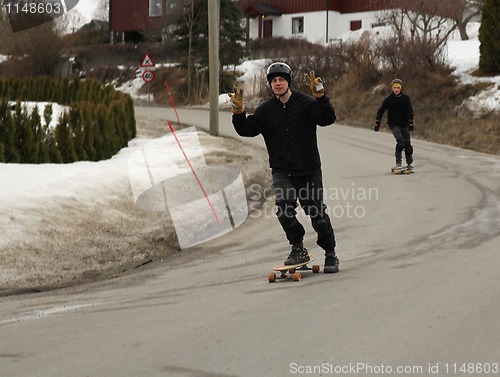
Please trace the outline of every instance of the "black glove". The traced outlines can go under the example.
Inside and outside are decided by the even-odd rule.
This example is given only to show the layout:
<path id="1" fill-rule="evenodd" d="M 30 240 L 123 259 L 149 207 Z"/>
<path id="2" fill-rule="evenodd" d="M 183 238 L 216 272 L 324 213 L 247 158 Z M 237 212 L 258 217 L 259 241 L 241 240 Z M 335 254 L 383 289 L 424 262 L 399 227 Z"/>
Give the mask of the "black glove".
<path id="1" fill-rule="evenodd" d="M 380 123 L 377 122 L 373 127 L 373 129 L 376 133 L 377 132 L 379 131 L 381 126 Z"/>
<path id="2" fill-rule="evenodd" d="M 414 127 L 413 122 L 410 122 L 408 126 L 408 128 L 409 132 L 413 132 L 414 131 Z"/>

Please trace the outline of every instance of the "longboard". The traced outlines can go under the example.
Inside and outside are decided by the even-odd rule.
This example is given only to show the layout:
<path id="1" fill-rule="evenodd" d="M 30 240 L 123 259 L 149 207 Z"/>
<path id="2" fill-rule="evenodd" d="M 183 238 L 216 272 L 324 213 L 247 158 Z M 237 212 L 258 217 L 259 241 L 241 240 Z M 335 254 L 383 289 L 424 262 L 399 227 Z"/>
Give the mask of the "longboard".
<path id="1" fill-rule="evenodd" d="M 313 273 L 320 273 L 320 265 L 313 265 L 312 267 L 306 266 L 315 260 L 314 254 L 309 254 L 310 258 L 309 261 L 294 265 L 285 265 L 283 264 L 273 267 L 273 271 L 281 272 L 279 278 L 284 279 L 290 277 L 286 274 L 289 273 L 294 281 L 300 281 L 302 276 L 300 272 L 296 271 L 313 271 Z M 274 272 L 268 275 L 268 283 L 276 282 L 277 276 Z"/>
<path id="2" fill-rule="evenodd" d="M 391 167 L 391 172 L 396 175 L 405 174 L 409 174 L 413 173 L 413 170 L 406 167 L 393 167 L 392 169 Z"/>

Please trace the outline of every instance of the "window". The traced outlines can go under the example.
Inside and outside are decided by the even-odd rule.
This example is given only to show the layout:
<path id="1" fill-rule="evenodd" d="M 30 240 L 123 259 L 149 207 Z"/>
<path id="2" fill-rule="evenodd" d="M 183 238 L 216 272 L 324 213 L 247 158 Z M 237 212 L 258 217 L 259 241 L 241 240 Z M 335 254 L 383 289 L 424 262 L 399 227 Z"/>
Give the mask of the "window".
<path id="1" fill-rule="evenodd" d="M 362 25 L 362 21 L 360 20 L 356 20 L 358 21 L 351 21 L 350 24 L 350 30 L 353 31 L 361 29 Z"/>
<path id="2" fill-rule="evenodd" d="M 304 31 L 304 18 L 302 17 L 295 17 L 297 18 L 292 18 L 292 34 L 302 34 Z"/>
<path id="3" fill-rule="evenodd" d="M 176 11 L 180 9 L 181 9 L 181 5 L 179 3 L 180 0 L 167 0 L 167 14 L 175 14 Z"/>
<path id="4" fill-rule="evenodd" d="M 162 6 L 163 0 L 149 0 L 149 16 L 152 17 L 162 16 Z"/>

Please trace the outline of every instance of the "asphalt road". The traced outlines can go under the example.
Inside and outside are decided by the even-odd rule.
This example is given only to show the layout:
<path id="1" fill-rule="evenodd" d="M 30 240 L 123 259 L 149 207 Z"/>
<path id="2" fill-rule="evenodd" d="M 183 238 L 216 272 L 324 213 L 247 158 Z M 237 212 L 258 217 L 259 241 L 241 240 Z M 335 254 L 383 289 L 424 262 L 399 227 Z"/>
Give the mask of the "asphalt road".
<path id="1" fill-rule="evenodd" d="M 248 219 L 242 226 L 224 237 L 209 242 L 198 249 L 199 260 L 173 268 L 159 267 L 109 282 L 96 284 L 86 288 L 0 299 L 0 376 L 16 377 L 49 376 L 185 376 L 196 377 L 319 375 L 405 376 L 500 375 L 500 254 L 500 158 L 415 140 L 415 175 L 393 176 L 388 172 L 393 163 L 393 137 L 387 134 L 335 125 L 319 130 L 319 136 L 328 206 L 336 232 L 342 272 L 332 275 L 305 273 L 301 282 L 283 281 L 269 285 L 266 274 L 288 254 L 288 246 L 276 219 L 271 215 Z M 179 110 L 182 124 L 208 127 L 208 113 L 202 110 Z M 175 120 L 171 109 L 137 108 L 137 114 Z M 229 113 L 220 113 L 220 134 L 236 137 L 231 126 Z M 307 224 L 306 246 L 322 260 L 321 252 L 316 248 L 313 229 Z M 248 141 L 262 144 L 260 137 Z M 203 250 L 213 251 L 204 256 Z"/>

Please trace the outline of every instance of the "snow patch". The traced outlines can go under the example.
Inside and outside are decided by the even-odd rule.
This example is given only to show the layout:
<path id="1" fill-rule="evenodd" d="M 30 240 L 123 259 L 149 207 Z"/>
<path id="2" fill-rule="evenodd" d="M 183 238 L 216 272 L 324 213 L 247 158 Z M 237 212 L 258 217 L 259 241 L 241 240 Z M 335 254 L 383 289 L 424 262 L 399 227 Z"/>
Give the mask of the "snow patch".
<path id="1" fill-rule="evenodd" d="M 38 113 L 41 119 L 41 126 L 47 126 L 46 121 L 44 117 L 44 111 L 47 106 L 52 106 L 52 115 L 51 120 L 49 124 L 49 128 L 54 129 L 57 125 L 62 115 L 69 112 L 71 108 L 68 106 L 64 106 L 57 103 L 51 102 L 40 102 L 26 101 L 21 103 L 21 107 L 26 110 L 29 115 L 31 116 L 36 108 L 38 109 Z M 15 108 L 17 102 L 12 101 L 8 101 L 13 111 Z"/>

